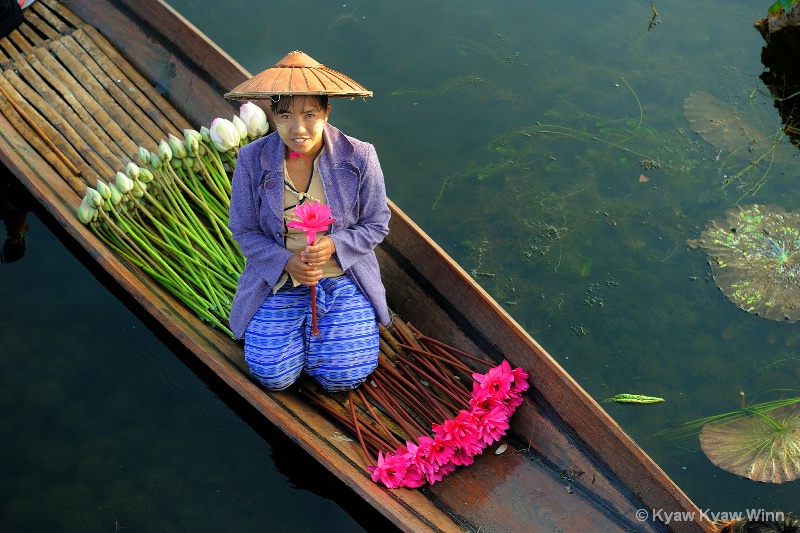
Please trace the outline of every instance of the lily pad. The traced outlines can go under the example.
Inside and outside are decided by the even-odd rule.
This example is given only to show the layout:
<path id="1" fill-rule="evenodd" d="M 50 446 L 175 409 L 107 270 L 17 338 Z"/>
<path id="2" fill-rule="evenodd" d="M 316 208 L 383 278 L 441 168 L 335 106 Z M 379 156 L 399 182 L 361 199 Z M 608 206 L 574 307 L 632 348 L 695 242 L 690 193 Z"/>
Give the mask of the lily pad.
<path id="1" fill-rule="evenodd" d="M 783 407 L 737 419 L 733 421 L 713 422 L 704 426 L 700 434 L 701 447 L 704 452 L 715 465 L 734 474 L 758 481 L 776 483 L 791 481 L 800 477 L 800 403 L 794 403 Z"/>
<path id="2" fill-rule="evenodd" d="M 696 91 L 689 94 L 684 101 L 684 115 L 692 128 L 696 132 L 705 140 L 717 149 L 732 152 L 755 145 L 766 145 L 766 139 L 764 134 L 758 126 L 745 122 L 737 115 L 733 106 L 724 103 L 710 94 L 703 91 Z"/>
<path id="3" fill-rule="evenodd" d="M 747 206 L 740 206 L 727 210 L 724 218 L 711 220 L 701 234 L 699 239 L 688 240 L 687 244 L 693 248 L 701 248 L 706 251 L 716 284 L 729 299 L 745 311 L 774 320 L 793 322 L 800 320 L 800 238 L 800 211 L 786 212 L 781 206 L 755 204 Z"/>

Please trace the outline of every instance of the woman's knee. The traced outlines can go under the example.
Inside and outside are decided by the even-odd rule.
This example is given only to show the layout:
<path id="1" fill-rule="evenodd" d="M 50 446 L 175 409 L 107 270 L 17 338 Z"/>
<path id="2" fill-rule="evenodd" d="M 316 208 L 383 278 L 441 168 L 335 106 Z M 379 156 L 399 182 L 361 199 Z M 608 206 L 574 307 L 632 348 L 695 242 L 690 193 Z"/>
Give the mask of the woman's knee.
<path id="1" fill-rule="evenodd" d="M 251 366 L 250 370 L 251 374 L 256 378 L 263 387 L 271 391 L 282 391 L 289 387 L 297 381 L 301 373 L 301 369 L 295 372 L 279 374 L 271 374 L 257 373 Z"/>

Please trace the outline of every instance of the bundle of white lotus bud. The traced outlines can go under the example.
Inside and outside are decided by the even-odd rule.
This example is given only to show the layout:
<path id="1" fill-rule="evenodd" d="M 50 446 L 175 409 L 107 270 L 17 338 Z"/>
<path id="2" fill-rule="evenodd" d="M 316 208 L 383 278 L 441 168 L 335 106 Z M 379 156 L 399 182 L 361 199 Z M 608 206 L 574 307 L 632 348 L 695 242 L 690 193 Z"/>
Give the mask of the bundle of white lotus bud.
<path id="1" fill-rule="evenodd" d="M 79 219 L 113 250 L 158 281 L 204 320 L 232 335 L 227 325 L 232 300 L 238 278 L 244 266 L 244 258 L 227 227 L 231 190 L 231 180 L 239 147 L 264 135 L 268 130 L 266 114 L 259 106 L 249 102 L 241 106 L 239 115 L 230 120 L 219 118 L 200 130 L 184 129 L 183 140 L 171 134 L 158 144 L 158 154 L 141 147 L 135 157 L 139 164 L 130 161 L 124 172 L 117 172 L 112 181 L 98 180 L 95 188 L 88 189 L 77 211 Z"/>

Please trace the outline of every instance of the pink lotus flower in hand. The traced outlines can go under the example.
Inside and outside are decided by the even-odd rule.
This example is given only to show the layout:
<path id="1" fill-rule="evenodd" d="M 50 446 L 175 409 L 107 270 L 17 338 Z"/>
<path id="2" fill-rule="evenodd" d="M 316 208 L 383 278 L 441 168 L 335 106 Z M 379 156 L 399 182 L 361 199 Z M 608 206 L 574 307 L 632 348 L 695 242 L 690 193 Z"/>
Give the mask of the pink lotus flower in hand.
<path id="1" fill-rule="evenodd" d="M 327 230 L 329 225 L 335 221 L 331 216 L 331 212 L 328 204 L 321 204 L 318 200 L 311 203 L 305 202 L 295 207 L 294 213 L 298 220 L 294 220 L 287 222 L 287 226 L 305 231 L 308 245 L 313 245 L 317 232 L 322 232 Z M 314 335 L 319 335 L 317 324 L 316 303 L 316 289 L 315 285 L 311 285 L 312 331 Z"/>
<path id="2" fill-rule="evenodd" d="M 331 223 L 335 222 L 335 219 L 331 217 L 331 211 L 328 205 L 315 201 L 312 203 L 306 202 L 294 208 L 294 213 L 298 220 L 294 220 L 287 222 L 287 226 L 305 231 L 308 245 L 313 245 L 317 233 L 326 231 Z"/>

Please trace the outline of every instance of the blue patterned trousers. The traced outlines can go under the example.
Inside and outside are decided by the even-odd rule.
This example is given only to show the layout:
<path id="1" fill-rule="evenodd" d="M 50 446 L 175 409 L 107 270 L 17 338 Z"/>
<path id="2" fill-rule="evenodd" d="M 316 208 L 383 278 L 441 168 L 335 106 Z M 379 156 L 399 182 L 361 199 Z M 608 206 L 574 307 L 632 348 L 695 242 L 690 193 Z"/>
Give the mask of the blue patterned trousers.
<path id="1" fill-rule="evenodd" d="M 294 383 L 303 371 L 314 378 L 328 391 L 345 391 L 359 386 L 377 365 L 379 346 L 378 325 L 373 307 L 349 277 L 322 278 L 316 286 L 318 337 L 312 334 L 310 287 L 301 285 L 297 287 L 286 285 L 274 294 L 270 293 L 252 319 L 245 332 L 245 359 L 251 373 L 268 390 L 282 390 Z"/>

